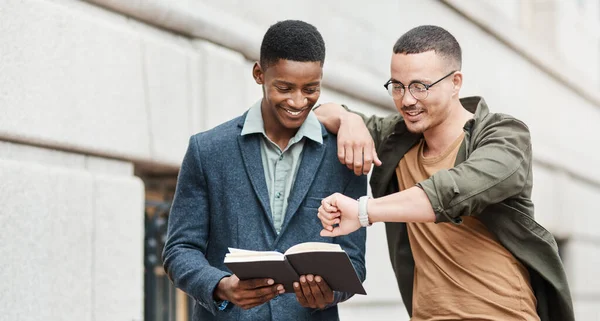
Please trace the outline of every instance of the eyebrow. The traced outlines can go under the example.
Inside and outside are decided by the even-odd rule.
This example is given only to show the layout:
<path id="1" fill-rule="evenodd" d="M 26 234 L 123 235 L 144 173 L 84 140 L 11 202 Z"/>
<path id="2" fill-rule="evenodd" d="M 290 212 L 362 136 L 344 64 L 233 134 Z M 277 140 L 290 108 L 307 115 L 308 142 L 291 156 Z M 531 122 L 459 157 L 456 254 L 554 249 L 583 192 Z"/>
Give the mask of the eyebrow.
<path id="1" fill-rule="evenodd" d="M 319 81 L 316 81 L 312 82 L 305 84 L 305 86 L 315 86 L 320 85 L 320 82 Z"/>
<path id="2" fill-rule="evenodd" d="M 281 80 L 275 80 L 274 82 L 278 84 L 282 84 L 291 87 L 295 87 L 296 85 L 296 84 Z M 301 85 L 305 87 L 308 86 L 315 86 L 320 85 L 320 83 L 319 81 L 316 81 Z"/>
<path id="3" fill-rule="evenodd" d="M 407 84 L 410 84 L 416 82 L 422 83 L 425 84 L 431 83 L 431 81 L 422 79 L 413 79 Z M 390 78 L 391 82 L 403 84 L 402 82 L 394 78 Z"/>

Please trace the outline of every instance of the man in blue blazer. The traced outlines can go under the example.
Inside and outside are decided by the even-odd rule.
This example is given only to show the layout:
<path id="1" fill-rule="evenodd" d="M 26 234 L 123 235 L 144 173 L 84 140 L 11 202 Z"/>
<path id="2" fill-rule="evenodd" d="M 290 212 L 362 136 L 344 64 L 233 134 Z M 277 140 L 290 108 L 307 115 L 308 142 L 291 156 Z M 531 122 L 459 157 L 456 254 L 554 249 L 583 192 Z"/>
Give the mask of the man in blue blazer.
<path id="1" fill-rule="evenodd" d="M 195 300 L 194 320 L 338 320 L 337 303 L 347 300 L 352 294 L 332 291 L 321 276 L 306 275 L 294 284 L 295 294 L 283 294 L 283 287 L 269 279 L 240 280 L 228 270 L 223 261 L 229 247 L 254 250 L 283 252 L 295 244 L 312 241 L 338 243 L 348 254 L 362 282 L 365 278 L 364 258 L 366 234 L 364 229 L 350 235 L 330 239 L 318 235 L 322 227 L 316 212 L 323 198 L 337 191 L 355 199 L 366 194 L 366 176 L 356 176 L 338 161 L 335 136 L 325 130 L 311 110 L 319 98 L 325 52 L 324 40 L 315 27 L 304 22 L 287 20 L 271 26 L 264 36 L 259 61 L 253 66 L 253 76 L 263 89 L 263 98 L 241 116 L 207 131 L 192 136 L 180 170 L 176 192 L 169 219 L 167 239 L 163 254 L 164 267 L 172 281 Z"/>

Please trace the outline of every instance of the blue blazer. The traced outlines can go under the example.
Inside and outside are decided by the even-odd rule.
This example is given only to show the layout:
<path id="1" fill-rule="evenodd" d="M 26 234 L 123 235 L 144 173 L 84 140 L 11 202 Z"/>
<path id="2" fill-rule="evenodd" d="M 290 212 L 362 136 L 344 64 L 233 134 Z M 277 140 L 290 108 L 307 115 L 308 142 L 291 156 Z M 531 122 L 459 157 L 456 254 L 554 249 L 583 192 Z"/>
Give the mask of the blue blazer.
<path id="1" fill-rule="evenodd" d="M 267 187 L 262 164 L 259 134 L 240 136 L 245 119 L 245 114 L 212 129 L 192 136 L 179 173 L 176 191 L 168 222 L 168 234 L 163 254 L 164 268 L 175 286 L 183 290 L 196 301 L 193 320 L 338 320 L 337 303 L 350 298 L 350 294 L 335 292 L 335 303 L 325 310 L 315 310 L 302 307 L 297 301 L 294 294 L 283 294 L 263 305 L 247 310 L 232 305 L 222 312 L 218 310 L 213 299 L 213 292 L 220 279 L 231 274 L 223 262 L 229 247 L 253 250 L 274 250 L 282 253 L 295 244 L 311 241 L 339 243 L 348 254 L 361 280 L 365 279 L 365 266 L 364 261 L 366 232 L 364 228 L 348 236 L 333 238 L 324 238 L 319 235 L 322 226 L 316 214 L 322 199 L 337 191 L 355 199 L 367 194 L 366 176 L 357 177 L 338 161 L 336 136 L 327 132 L 322 125 L 323 145 L 307 139 L 303 150 L 301 163 L 289 199 L 281 231 L 278 235 L 273 224 Z"/>

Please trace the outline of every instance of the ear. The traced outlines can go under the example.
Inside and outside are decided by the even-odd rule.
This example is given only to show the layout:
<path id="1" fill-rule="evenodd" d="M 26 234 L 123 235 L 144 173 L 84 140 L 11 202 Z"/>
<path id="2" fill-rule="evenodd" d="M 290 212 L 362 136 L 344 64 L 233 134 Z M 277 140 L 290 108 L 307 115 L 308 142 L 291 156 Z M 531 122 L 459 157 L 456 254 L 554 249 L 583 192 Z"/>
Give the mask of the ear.
<path id="1" fill-rule="evenodd" d="M 259 63 L 260 62 L 255 62 L 255 63 L 252 70 L 252 75 L 255 80 L 256 83 L 260 85 L 263 85 L 264 83 L 264 73 Z"/>
<path id="2" fill-rule="evenodd" d="M 455 72 L 452 79 L 453 83 L 453 92 L 452 96 L 458 96 L 461 88 L 462 86 L 463 79 L 463 75 L 461 71 L 456 71 L 458 72 Z"/>

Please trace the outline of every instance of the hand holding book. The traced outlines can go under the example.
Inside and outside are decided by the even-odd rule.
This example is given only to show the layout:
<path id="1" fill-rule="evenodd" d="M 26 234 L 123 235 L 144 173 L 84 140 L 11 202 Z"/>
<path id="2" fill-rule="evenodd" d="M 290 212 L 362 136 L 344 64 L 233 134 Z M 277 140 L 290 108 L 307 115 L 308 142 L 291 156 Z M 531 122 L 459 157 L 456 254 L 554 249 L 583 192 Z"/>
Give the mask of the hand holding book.
<path id="1" fill-rule="evenodd" d="M 225 265 L 242 280 L 261 278 L 271 278 L 277 283 L 283 284 L 286 293 L 295 293 L 293 283 L 301 281 L 300 276 L 320 276 L 332 290 L 360 294 L 366 294 L 358 276 L 347 254 L 337 243 L 306 242 L 290 247 L 284 254 L 272 251 L 251 251 L 232 248 L 225 258 Z M 309 293 L 302 291 L 307 295 Z"/>
<path id="2" fill-rule="evenodd" d="M 267 302 L 269 301 L 278 295 L 284 293 L 284 287 L 280 284 L 275 284 L 274 279 L 258 279 L 240 280 L 235 274 L 221 279 L 216 288 L 214 294 L 216 300 L 223 301 L 228 301 L 244 309 L 249 309 Z"/>
<path id="3" fill-rule="evenodd" d="M 310 275 L 304 276 L 304 275 L 300 277 L 299 282 L 293 282 L 294 289 L 297 299 L 302 306 L 309 308 L 314 308 L 323 309 L 334 301 L 334 295 L 332 290 L 322 277 Z"/>

